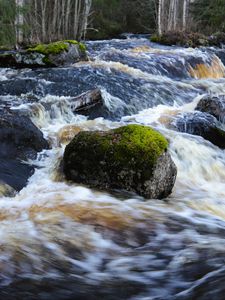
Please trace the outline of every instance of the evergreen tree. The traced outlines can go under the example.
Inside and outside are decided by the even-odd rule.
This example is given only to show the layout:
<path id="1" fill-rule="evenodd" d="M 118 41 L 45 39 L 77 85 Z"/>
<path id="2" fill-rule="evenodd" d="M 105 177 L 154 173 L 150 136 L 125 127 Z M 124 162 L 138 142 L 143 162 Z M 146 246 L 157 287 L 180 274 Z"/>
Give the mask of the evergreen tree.
<path id="1" fill-rule="evenodd" d="M 88 33 L 88 37 L 98 39 L 114 37 L 118 36 L 118 34 L 126 32 L 139 33 L 146 33 L 153 32 L 156 27 L 155 4 L 155 0 L 93 0 L 92 10 L 91 25 L 92 29 Z"/>
<path id="2" fill-rule="evenodd" d="M 195 22 L 197 22 L 198 26 L 202 32 L 203 31 L 207 33 L 210 33 L 218 31 L 225 31 L 225 0 L 195 0 L 195 1 L 192 5 L 192 13 L 194 17 Z"/>
<path id="3" fill-rule="evenodd" d="M 15 1 L 13 0 L 0 0 L 0 45 L 11 45 L 15 44 L 16 40 L 15 23 L 15 18 L 16 12 Z"/>

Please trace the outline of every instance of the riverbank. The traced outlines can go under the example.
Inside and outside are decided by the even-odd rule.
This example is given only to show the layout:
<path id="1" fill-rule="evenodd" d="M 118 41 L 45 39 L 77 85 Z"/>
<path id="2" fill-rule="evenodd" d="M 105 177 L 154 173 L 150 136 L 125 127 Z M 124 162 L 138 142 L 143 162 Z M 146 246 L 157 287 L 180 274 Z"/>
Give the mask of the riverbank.
<path id="1" fill-rule="evenodd" d="M 207 47 L 211 46 L 220 47 L 222 48 L 225 43 L 225 34 L 224 32 L 220 32 L 207 36 L 203 34 L 196 32 L 192 32 L 174 31 L 175 32 L 171 31 L 172 32 L 168 32 L 161 34 L 163 35 L 158 35 L 156 34 L 151 36 L 151 41 L 154 42 L 164 45 L 173 46 L 173 45 L 187 47 Z"/>

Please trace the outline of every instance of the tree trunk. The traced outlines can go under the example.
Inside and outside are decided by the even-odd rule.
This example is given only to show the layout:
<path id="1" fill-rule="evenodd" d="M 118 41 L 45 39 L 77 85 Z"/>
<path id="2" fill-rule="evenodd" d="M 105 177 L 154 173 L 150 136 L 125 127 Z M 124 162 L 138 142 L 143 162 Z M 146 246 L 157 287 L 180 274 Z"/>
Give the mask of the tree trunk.
<path id="1" fill-rule="evenodd" d="M 169 31 L 174 30 L 174 19 L 175 15 L 174 17 L 175 13 L 175 0 L 170 0 L 169 10 L 168 19 L 168 29 Z"/>
<path id="2" fill-rule="evenodd" d="M 45 42 L 47 37 L 46 34 L 47 33 L 46 28 L 46 24 L 47 20 L 46 16 L 47 0 L 43 0 L 39 3 L 41 3 L 41 30 L 42 36 L 41 40 L 44 42 Z"/>
<path id="3" fill-rule="evenodd" d="M 183 0 L 183 12 L 182 25 L 182 29 L 185 31 L 187 27 L 187 23 L 188 7 L 188 0 Z"/>
<path id="4" fill-rule="evenodd" d="M 30 42 L 36 43 L 40 42 L 45 43 L 57 40 L 68 39 L 79 39 L 84 36 L 87 28 L 89 15 L 91 6 L 91 0 L 14 0 L 17 8 L 17 13 L 14 21 L 14 25 L 16 36 L 16 40 L 18 44 L 24 41 L 26 34 Z M 27 8 L 29 8 L 28 12 L 22 13 L 21 7 L 26 3 L 28 4 Z M 26 24 L 29 29 L 29 35 L 24 32 L 24 24 Z"/>
<path id="5" fill-rule="evenodd" d="M 84 5 L 82 15 L 81 25 L 82 23 L 79 39 L 83 36 L 85 40 L 85 37 L 88 23 L 88 19 L 91 7 L 92 1 L 93 0 L 84 0 Z"/>
<path id="6" fill-rule="evenodd" d="M 69 38 L 69 19 L 71 8 L 71 0 L 68 0 L 67 3 L 66 11 L 65 20 L 65 37 L 68 38 Z"/>
<path id="7" fill-rule="evenodd" d="M 158 9 L 158 34 L 161 35 L 162 33 L 162 15 L 163 5 L 162 7 L 163 3 L 163 0 L 159 0 Z"/>
<path id="8" fill-rule="evenodd" d="M 179 16 L 178 5 L 178 0 L 174 0 L 174 6 L 173 21 L 173 28 L 172 28 L 174 31 L 179 30 L 178 25 Z"/>
<path id="9" fill-rule="evenodd" d="M 24 18 L 23 14 L 22 9 L 24 5 L 24 0 L 16 0 L 16 14 L 15 25 L 16 39 L 16 43 L 17 45 L 22 43 L 23 41 L 23 32 Z"/>

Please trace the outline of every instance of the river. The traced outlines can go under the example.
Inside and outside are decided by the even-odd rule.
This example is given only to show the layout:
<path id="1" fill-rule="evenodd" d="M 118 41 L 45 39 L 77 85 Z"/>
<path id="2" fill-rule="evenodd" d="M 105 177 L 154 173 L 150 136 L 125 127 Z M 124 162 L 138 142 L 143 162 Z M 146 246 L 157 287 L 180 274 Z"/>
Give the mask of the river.
<path id="1" fill-rule="evenodd" d="M 206 93 L 225 94 L 225 67 L 220 59 L 225 51 L 209 48 L 196 49 L 160 46 L 151 42 L 145 37 L 129 37 L 123 40 L 99 41 L 87 42 L 89 61 L 79 63 L 67 68 L 43 69 L 0 69 L 0 105 L 19 110 L 26 110 L 51 144 L 52 148 L 39 154 L 35 162 L 37 168 L 28 185 L 13 197 L 0 197 L 0 299 L 11 300 L 58 299 L 91 300 L 171 300 L 196 299 L 201 300 L 224 299 L 225 285 L 225 152 L 200 137 L 174 131 L 168 125 L 176 114 L 193 111 L 200 98 Z M 144 199 L 138 196 L 119 192 L 110 193 L 67 182 L 60 171 L 60 163 L 66 143 L 77 130 L 106 130 L 130 123 L 134 123 L 152 126 L 164 134 L 170 142 L 169 151 L 178 169 L 176 184 L 169 198 L 162 200 Z M 90 118 L 72 113 L 71 101 L 72 97 L 97 87 L 101 89 L 104 100 L 104 107 L 90 112 Z"/>

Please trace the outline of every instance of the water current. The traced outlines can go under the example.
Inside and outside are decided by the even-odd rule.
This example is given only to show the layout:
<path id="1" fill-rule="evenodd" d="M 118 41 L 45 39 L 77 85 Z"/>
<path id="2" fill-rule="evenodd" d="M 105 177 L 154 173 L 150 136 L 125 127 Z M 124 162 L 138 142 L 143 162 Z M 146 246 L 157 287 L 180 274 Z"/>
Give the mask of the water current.
<path id="1" fill-rule="evenodd" d="M 0 106 L 25 111 L 42 131 L 53 147 L 39 154 L 35 162 L 37 168 L 28 185 L 13 197 L 0 197 L 0 299 L 14 300 L 53 299 L 156 300 L 180 299 L 217 300 L 225 298 L 225 152 L 200 137 L 174 131 L 169 125 L 177 114 L 193 111 L 198 101 L 206 94 L 225 94 L 225 68 L 222 61 L 225 50 L 210 48 L 195 49 L 189 48 L 165 47 L 149 42 L 147 38 L 134 37 L 121 40 L 87 42 L 89 61 L 81 62 L 66 68 L 44 69 L 0 69 Z M 170 197 L 164 200 L 144 199 L 136 195 L 127 194 L 117 191 L 110 193 L 67 182 L 60 171 L 60 163 L 65 146 L 79 130 L 106 130 L 130 123 L 136 123 L 154 127 L 165 135 L 170 142 L 169 151 L 178 169 L 176 184 Z M 100 88 L 104 99 L 104 108 L 91 112 L 90 118 L 73 113 L 73 97 L 95 88 Z"/>

